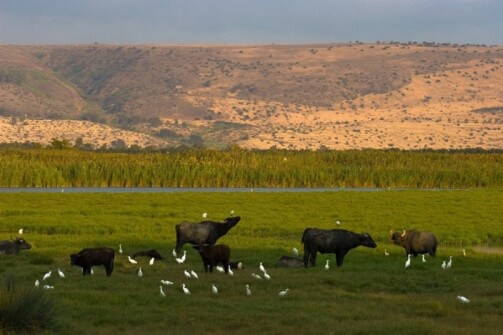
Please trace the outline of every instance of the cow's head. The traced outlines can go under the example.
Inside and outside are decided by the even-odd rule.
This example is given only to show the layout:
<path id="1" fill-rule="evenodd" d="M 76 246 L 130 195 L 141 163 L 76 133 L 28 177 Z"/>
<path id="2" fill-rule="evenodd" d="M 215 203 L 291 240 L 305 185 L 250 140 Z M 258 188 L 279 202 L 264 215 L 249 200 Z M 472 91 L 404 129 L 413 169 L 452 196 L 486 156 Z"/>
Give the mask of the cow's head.
<path id="1" fill-rule="evenodd" d="M 377 246 L 375 242 L 372 238 L 368 233 L 362 233 L 364 234 L 360 234 L 360 241 L 362 246 L 365 246 L 371 248 L 376 248 Z"/>
<path id="2" fill-rule="evenodd" d="M 240 220 L 241 219 L 240 216 L 236 216 L 238 217 L 229 217 L 225 219 L 224 218 L 224 223 L 229 225 L 231 227 L 235 226 Z"/>
<path id="3" fill-rule="evenodd" d="M 13 241 L 19 246 L 19 249 L 31 249 L 31 245 L 22 238 L 17 238 Z"/>
<path id="4" fill-rule="evenodd" d="M 71 254 L 70 257 L 71 265 L 73 266 L 78 264 L 79 260 L 81 255 L 79 254 Z"/>
<path id="5" fill-rule="evenodd" d="M 402 233 L 397 232 L 393 233 L 392 232 L 391 239 L 394 243 L 394 244 L 401 245 L 402 243 L 405 239 L 406 235 L 406 231 L 404 229 Z"/>

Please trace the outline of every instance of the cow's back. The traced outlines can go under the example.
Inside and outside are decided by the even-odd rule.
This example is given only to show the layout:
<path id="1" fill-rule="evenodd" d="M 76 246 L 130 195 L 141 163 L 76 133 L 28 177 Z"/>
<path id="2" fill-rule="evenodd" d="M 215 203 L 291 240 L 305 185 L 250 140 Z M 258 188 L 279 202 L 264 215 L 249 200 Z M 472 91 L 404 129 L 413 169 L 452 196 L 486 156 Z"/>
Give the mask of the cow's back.
<path id="1" fill-rule="evenodd" d="M 203 243 L 208 239 L 210 232 L 210 223 L 195 223 L 183 222 L 178 225 L 180 234 L 182 234 L 184 238 L 187 242 L 196 244 Z"/>
<path id="2" fill-rule="evenodd" d="M 16 253 L 16 249 L 14 244 L 12 241 L 4 240 L 5 241 L 0 241 L 0 255 L 3 254 L 14 254 Z"/>

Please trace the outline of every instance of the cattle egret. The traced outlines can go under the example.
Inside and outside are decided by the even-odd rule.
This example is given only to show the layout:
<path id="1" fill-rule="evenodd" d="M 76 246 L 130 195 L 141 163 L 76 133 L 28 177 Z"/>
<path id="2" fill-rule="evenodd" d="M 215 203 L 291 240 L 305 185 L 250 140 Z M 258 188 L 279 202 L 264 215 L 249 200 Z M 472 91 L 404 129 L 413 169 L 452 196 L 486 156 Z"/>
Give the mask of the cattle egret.
<path id="1" fill-rule="evenodd" d="M 240 261 L 237 265 L 238 270 L 239 269 L 242 269 L 243 267 L 242 263 Z"/>
<path id="2" fill-rule="evenodd" d="M 58 268 L 58 273 L 59 277 L 64 279 L 65 278 L 65 274 L 59 269 Z"/>
<path id="3" fill-rule="evenodd" d="M 190 273 L 193 278 L 198 279 L 198 276 L 196 272 L 192 270 L 191 269 Z"/>
<path id="4" fill-rule="evenodd" d="M 444 260 L 441 266 L 444 270 L 445 270 L 447 266 L 447 262 L 445 261 Z"/>
<path id="5" fill-rule="evenodd" d="M 190 278 L 192 278 L 191 273 L 186 270 L 184 270 L 184 273 L 185 277 Z"/>
<path id="6" fill-rule="evenodd" d="M 177 256 L 176 250 L 174 248 L 172 251 L 172 256 L 176 258 Z"/>
<path id="7" fill-rule="evenodd" d="M 426 262 L 425 257 L 424 253 L 423 255 L 422 253 L 422 262 L 426 263 L 424 262 Z"/>
<path id="8" fill-rule="evenodd" d="M 462 302 L 465 303 L 469 303 L 470 301 L 470 300 L 463 296 L 457 296 L 457 299 Z"/>
<path id="9" fill-rule="evenodd" d="M 54 289 L 54 286 L 46 285 L 44 285 L 43 288 L 46 289 Z"/>
<path id="10" fill-rule="evenodd" d="M 152 266 L 154 264 L 155 260 L 155 259 L 153 256 L 149 262 L 149 265 Z"/>
<path id="11" fill-rule="evenodd" d="M 341 224 L 339 220 L 337 220 L 336 223 L 337 226 L 341 226 L 339 225 Z"/>
<path id="12" fill-rule="evenodd" d="M 182 259 L 182 263 L 185 262 L 186 258 L 187 252 L 185 249 L 184 252 L 181 258 Z"/>
<path id="13" fill-rule="evenodd" d="M 119 254 L 122 254 L 123 252 L 121 244 L 119 244 Z"/>
<path id="14" fill-rule="evenodd" d="M 234 273 L 231 268 L 232 267 L 228 266 L 228 274 L 232 276 L 234 275 Z"/>
<path id="15" fill-rule="evenodd" d="M 230 213 L 231 216 L 233 216 L 235 212 L 234 210 L 231 210 Z"/>
<path id="16" fill-rule="evenodd" d="M 202 214 L 202 218 L 205 219 L 206 219 L 208 215 L 206 212 Z"/>
<path id="17" fill-rule="evenodd" d="M 216 266 L 216 269 L 217 271 L 222 273 L 225 272 L 224 268 L 220 266 Z"/>
<path id="18" fill-rule="evenodd" d="M 254 273 L 252 273 L 252 275 L 255 279 L 262 280 L 262 277 L 261 276 Z"/>
<path id="19" fill-rule="evenodd" d="M 166 297 L 166 295 L 164 291 L 163 290 L 162 285 L 159 286 L 160 290 L 160 294 L 162 297 Z"/>
<path id="20" fill-rule="evenodd" d="M 466 256 L 466 251 L 467 250 L 463 249 L 463 256 Z"/>
<path id="21" fill-rule="evenodd" d="M 183 258 L 175 258 L 176 262 L 179 264 L 183 264 L 184 262 Z"/>
<path id="22" fill-rule="evenodd" d="M 128 261 L 132 264 L 137 264 L 137 261 L 133 259 L 129 256 L 128 257 Z"/>
<path id="23" fill-rule="evenodd" d="M 283 291 L 279 292 L 278 296 L 279 295 L 280 296 L 284 296 L 288 293 L 289 289 L 288 288 Z"/>
<path id="24" fill-rule="evenodd" d="M 264 273 L 266 271 L 262 263 L 263 262 L 260 262 L 259 267 L 260 271 Z"/>
<path id="25" fill-rule="evenodd" d="M 40 283 L 38 279 L 35 281 L 35 287 L 39 287 Z"/>
<path id="26" fill-rule="evenodd" d="M 94 275 L 94 271 L 91 267 L 90 271 L 91 275 Z"/>
<path id="27" fill-rule="evenodd" d="M 189 295 L 190 295 L 190 292 L 188 288 L 186 288 L 185 284 L 182 284 L 182 287 L 184 294 Z"/>
<path id="28" fill-rule="evenodd" d="M 44 275 L 43 278 L 44 281 L 51 277 L 52 271 L 50 271 Z"/>
<path id="29" fill-rule="evenodd" d="M 161 280 L 160 282 L 164 285 L 169 286 L 174 284 L 173 282 L 166 280 Z"/>
<path id="30" fill-rule="evenodd" d="M 246 294 L 247 296 L 251 296 L 251 291 L 248 284 L 246 284 Z"/>
<path id="31" fill-rule="evenodd" d="M 23 234 L 23 229 L 21 229 L 23 228 L 19 229 L 18 234 L 21 235 Z"/>
<path id="32" fill-rule="evenodd" d="M 294 256 L 298 256 L 299 252 L 298 254 L 298 249 L 294 247 L 292 248 L 292 252 Z"/>
<path id="33" fill-rule="evenodd" d="M 264 277 L 266 280 L 270 280 L 271 279 L 270 275 L 267 274 L 267 272 L 264 272 Z"/>
<path id="34" fill-rule="evenodd" d="M 446 266 L 447 269 L 451 268 L 452 264 L 452 260 L 453 258 L 451 255 L 449 261 Z"/>
<path id="35" fill-rule="evenodd" d="M 326 260 L 326 264 L 324 268 L 326 269 L 324 270 L 329 270 L 329 260 Z"/>
<path id="36" fill-rule="evenodd" d="M 138 277 L 142 277 L 143 275 L 142 268 L 140 267 L 138 271 Z"/>
<path id="37" fill-rule="evenodd" d="M 384 256 L 389 256 L 389 254 L 385 248 L 384 254 L 386 255 Z"/>
<path id="38" fill-rule="evenodd" d="M 411 254 L 408 254 L 408 258 L 405 264 L 405 268 L 408 268 L 410 266 L 411 262 Z"/>
<path id="39" fill-rule="evenodd" d="M 212 283 L 212 287 L 211 289 L 213 294 L 217 295 L 218 294 L 218 290 L 216 286 L 213 284 Z"/>

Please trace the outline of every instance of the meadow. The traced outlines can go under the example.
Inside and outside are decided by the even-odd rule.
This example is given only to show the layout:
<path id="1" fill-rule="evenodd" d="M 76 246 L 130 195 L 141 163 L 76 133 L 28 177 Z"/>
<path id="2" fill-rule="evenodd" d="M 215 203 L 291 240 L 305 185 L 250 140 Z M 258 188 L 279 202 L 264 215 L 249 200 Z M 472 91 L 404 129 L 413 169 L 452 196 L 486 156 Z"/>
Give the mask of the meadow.
<path id="1" fill-rule="evenodd" d="M 158 334 L 228 333 L 251 334 L 360 334 L 364 333 L 383 334 L 500 334 L 503 321 L 502 254 L 478 252 L 477 245 L 503 243 L 503 190 L 478 189 L 450 191 L 406 191 L 297 193 L 59 194 L 0 194 L 0 239 L 7 239 L 21 228 L 25 229 L 24 237 L 33 247 L 17 256 L 0 256 L 0 280 L 14 275 L 19 284 L 30 287 L 48 271 L 53 270 L 53 276 L 47 282 L 56 288 L 47 295 L 53 296 L 59 307 L 59 323 L 50 333 L 75 334 L 143 333 Z M 174 225 L 184 220 L 199 222 L 202 212 L 207 212 L 210 219 L 222 220 L 231 210 L 242 217 L 241 222 L 219 241 L 232 247 L 231 259 L 242 261 L 246 269 L 236 270 L 233 277 L 218 273 L 204 274 L 199 255 L 187 244 L 187 263 L 177 265 L 170 254 L 175 242 Z M 336 219 L 341 221 L 341 229 L 370 233 L 379 246 L 375 249 L 359 247 L 348 254 L 343 267 L 335 269 L 333 255 L 319 255 L 317 268 L 286 269 L 273 266 L 281 255 L 291 255 L 292 246 L 298 248 L 302 256 L 301 236 L 305 227 L 334 228 Z M 389 243 L 389 231 L 405 229 L 432 230 L 441 243 L 436 258 L 427 257 L 427 264 L 413 258 L 411 268 L 404 270 L 405 256 L 403 249 Z M 83 277 L 80 268 L 70 267 L 68 255 L 84 247 L 107 246 L 117 249 L 121 242 L 125 255 L 116 255 L 115 271 L 109 279 L 102 268 L 95 268 L 95 276 Z M 127 263 L 126 255 L 150 248 L 156 249 L 167 258 L 149 267 L 147 259 L 140 259 L 137 266 Z M 251 277 L 252 272 L 258 273 L 258 263 L 262 261 L 273 279 L 259 281 Z M 166 298 L 159 296 L 160 279 L 175 281 L 175 286 L 164 288 Z M 199 280 L 183 278 L 183 269 L 192 269 L 199 273 Z M 450 256 L 454 256 L 452 269 L 442 271 L 440 264 Z M 182 295 L 180 286 L 184 282 L 191 291 L 191 296 Z M 472 301 L 465 305 L 455 299 L 457 295 L 465 296 Z M 210 289 L 212 282 L 221 290 L 218 296 L 212 295 Z M 65 279 L 58 278 L 55 272 L 59 267 L 67 274 Z M 245 296 L 245 284 L 251 284 L 252 296 Z M 331 270 L 322 269 L 326 259 L 331 259 Z M 278 291 L 290 288 L 287 296 L 279 298 Z M 139 265 L 144 271 L 143 279 L 136 276 Z M 391 256 L 384 256 L 385 248 Z"/>
<path id="2" fill-rule="evenodd" d="M 503 153 L 465 153 L 364 150 L 332 151 L 328 150 L 314 151 L 299 151 L 271 150 L 265 151 L 245 150 L 234 147 L 227 150 L 189 149 L 135 154 L 102 152 L 88 152 L 74 149 L 58 150 L 45 148 L 35 149 L 0 149 L 0 187 L 310 187 L 453 188 L 503 187 Z"/>

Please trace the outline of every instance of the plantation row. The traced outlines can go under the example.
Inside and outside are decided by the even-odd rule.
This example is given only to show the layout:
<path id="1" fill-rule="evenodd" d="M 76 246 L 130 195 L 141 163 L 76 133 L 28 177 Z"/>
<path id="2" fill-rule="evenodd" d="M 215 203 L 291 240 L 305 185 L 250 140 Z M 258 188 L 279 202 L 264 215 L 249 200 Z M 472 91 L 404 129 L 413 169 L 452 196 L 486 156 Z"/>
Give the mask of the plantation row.
<path id="1" fill-rule="evenodd" d="M 0 187 L 351 187 L 440 188 L 503 187 L 503 154 L 498 153 L 484 154 L 383 151 L 379 150 L 325 151 L 252 151 L 235 148 L 224 151 L 197 149 L 166 153 L 141 153 L 135 154 L 86 152 L 73 149 L 64 150 L 44 149 L 0 149 Z"/>

